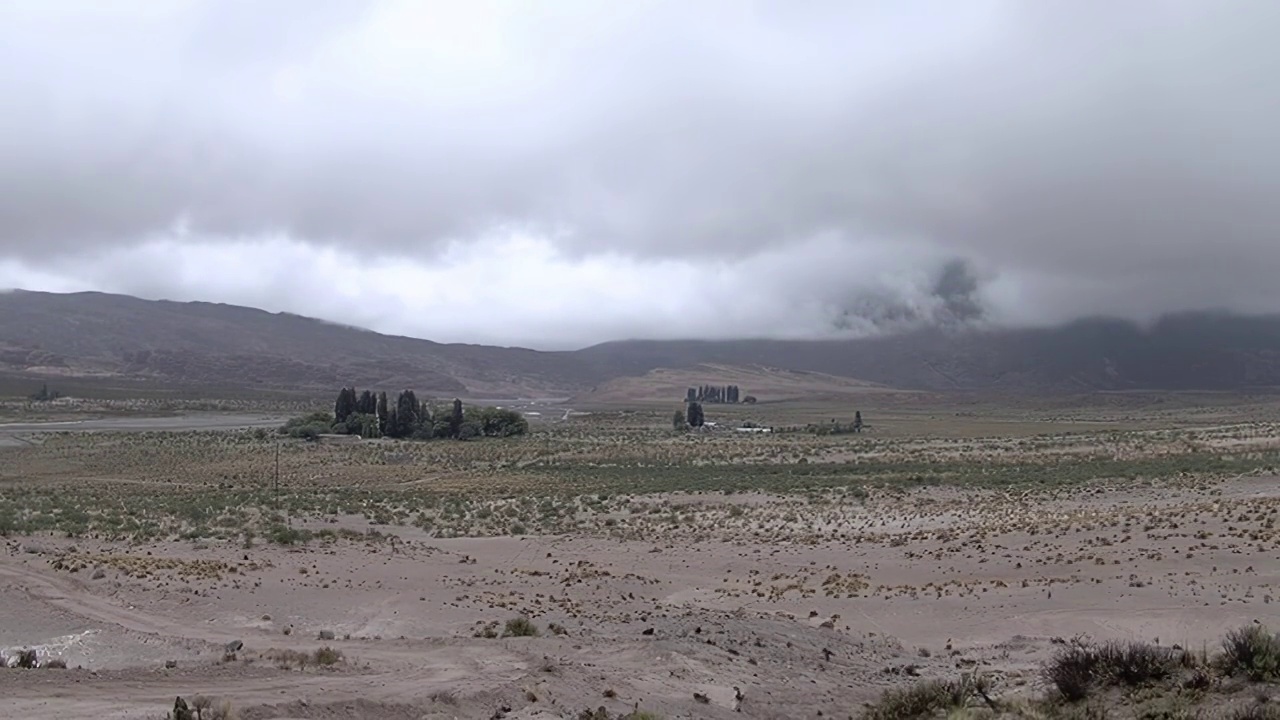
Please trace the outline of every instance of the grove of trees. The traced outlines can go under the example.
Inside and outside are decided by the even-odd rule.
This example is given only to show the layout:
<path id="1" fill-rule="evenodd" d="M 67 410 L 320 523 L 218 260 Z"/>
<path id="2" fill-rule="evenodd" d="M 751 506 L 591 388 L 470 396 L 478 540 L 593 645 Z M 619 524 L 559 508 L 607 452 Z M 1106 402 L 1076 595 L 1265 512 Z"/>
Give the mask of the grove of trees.
<path id="1" fill-rule="evenodd" d="M 438 407 L 427 401 L 420 401 L 412 390 L 404 390 L 392 401 L 385 391 L 375 394 L 368 390 L 359 393 L 355 388 L 342 388 L 335 401 L 333 412 L 319 412 L 292 419 L 281 428 L 281 434 L 310 439 L 326 433 L 358 435 L 365 438 L 385 437 L 423 440 L 445 438 L 464 440 L 482 437 L 506 437 L 528 433 L 528 420 L 516 411 L 491 407 L 467 407 L 457 398 L 446 408 Z"/>
<path id="2" fill-rule="evenodd" d="M 701 402 L 717 404 L 735 404 L 741 401 L 740 388 L 735 385 L 718 386 L 710 385 L 705 385 L 698 388 L 687 388 L 686 402 Z"/>
<path id="3" fill-rule="evenodd" d="M 55 400 L 61 397 L 61 393 L 56 390 L 50 390 L 47 383 L 42 385 L 41 389 L 37 392 L 29 396 L 29 399 L 36 402 L 46 402 Z"/>

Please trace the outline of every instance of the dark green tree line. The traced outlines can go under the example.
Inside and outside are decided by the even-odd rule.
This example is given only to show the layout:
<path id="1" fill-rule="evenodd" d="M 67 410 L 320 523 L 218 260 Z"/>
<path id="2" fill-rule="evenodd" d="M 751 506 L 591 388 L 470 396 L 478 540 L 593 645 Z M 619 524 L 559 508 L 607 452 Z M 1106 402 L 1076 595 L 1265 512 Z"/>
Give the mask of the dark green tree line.
<path id="1" fill-rule="evenodd" d="M 712 385 L 704 385 L 697 388 L 687 388 L 686 402 L 697 402 L 719 404 L 738 404 L 741 398 L 740 388 L 735 385 L 716 386 Z"/>
<path id="2" fill-rule="evenodd" d="M 311 439 L 327 433 L 359 435 L 366 438 L 386 437 L 424 440 L 440 438 L 467 439 L 486 437 L 508 437 L 528 433 L 528 420 L 516 411 L 490 407 L 465 407 L 459 398 L 454 400 L 449 412 L 438 412 L 427 401 L 420 401 L 412 390 L 407 389 L 398 394 L 393 403 L 385 392 L 375 394 L 370 391 L 357 393 L 356 389 L 343 387 L 335 400 L 332 413 L 320 412 L 290 420 L 281 430 L 282 434 Z"/>

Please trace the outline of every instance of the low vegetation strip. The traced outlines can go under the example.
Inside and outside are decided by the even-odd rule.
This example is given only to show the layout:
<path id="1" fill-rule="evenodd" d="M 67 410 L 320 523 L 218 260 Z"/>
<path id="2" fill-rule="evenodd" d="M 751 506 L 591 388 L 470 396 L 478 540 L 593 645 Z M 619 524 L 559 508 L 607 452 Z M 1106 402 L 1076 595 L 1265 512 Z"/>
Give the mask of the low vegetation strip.
<path id="1" fill-rule="evenodd" d="M 1006 720 L 1104 720 L 1124 718 L 1198 720 L 1271 720 L 1280 718 L 1280 705 L 1269 701 L 1280 675 L 1280 637 L 1256 623 L 1227 634 L 1218 653 L 1136 642 L 1111 642 L 1096 644 L 1081 640 L 1068 641 L 1041 669 L 1048 691 L 1038 698 L 1011 691 L 1007 697 L 995 697 L 990 679 L 974 673 L 955 680 L 926 680 L 909 687 L 892 689 L 863 711 L 862 720 L 926 720 L 936 718 L 986 718 Z"/>
<path id="2" fill-rule="evenodd" d="M 823 502 L 861 502 L 868 494 L 926 485 L 950 485 L 1006 491 L 1017 489 L 1051 491 L 1087 483 L 1224 477 L 1271 472 L 1280 464 L 1280 452 L 1267 445 L 1240 443 L 1237 429 L 1216 447 L 1202 435 L 1149 434 L 1024 439 L 1021 452 L 1003 452 L 993 439 L 946 447 L 930 441 L 862 440 L 837 446 L 824 437 L 795 440 L 673 438 L 663 430 L 620 430 L 596 420 L 603 428 L 593 435 L 578 424 L 491 443 L 381 441 L 340 446 L 277 440 L 264 431 L 62 434 L 30 447 L 6 449 L 7 481 L 0 481 L 0 536 L 52 532 L 118 539 L 262 537 L 287 545 L 311 540 L 312 532 L 288 527 L 288 520 L 355 515 L 384 525 L 416 525 L 440 536 L 577 532 L 626 532 L 630 516 L 655 510 L 626 502 L 629 497 L 671 492 L 762 492 L 799 495 Z M 699 526 L 697 516 L 677 509 L 658 511 L 676 525 Z M 280 452 L 280 487 L 275 483 L 275 453 Z M 1136 449 L 1120 454 L 1113 447 L 1126 445 Z M 837 449 L 846 456 L 838 462 L 830 458 Z"/>

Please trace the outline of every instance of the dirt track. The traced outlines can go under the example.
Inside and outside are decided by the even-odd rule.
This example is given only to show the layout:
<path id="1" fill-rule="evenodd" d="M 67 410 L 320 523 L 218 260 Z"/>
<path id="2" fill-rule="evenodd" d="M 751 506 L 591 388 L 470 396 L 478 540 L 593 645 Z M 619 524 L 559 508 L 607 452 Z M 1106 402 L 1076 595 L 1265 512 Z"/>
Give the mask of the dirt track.
<path id="1" fill-rule="evenodd" d="M 217 413 L 191 413 L 182 415 L 159 417 L 108 417 L 84 420 L 57 422 L 11 423 L 0 424 L 0 435 L 13 435 L 49 432 L 77 432 L 110 431 L 116 432 L 220 430 L 260 427 L 277 427 L 286 419 L 281 415 Z"/>
<path id="2" fill-rule="evenodd" d="M 149 432 L 172 431 L 220 431 L 250 428 L 276 428 L 284 422 L 284 416 L 258 414 L 193 413 L 181 415 L 160 417 L 109 417 L 81 420 L 45 422 L 0 423 L 0 448 L 30 445 L 33 437 L 49 433 L 76 432 Z"/>

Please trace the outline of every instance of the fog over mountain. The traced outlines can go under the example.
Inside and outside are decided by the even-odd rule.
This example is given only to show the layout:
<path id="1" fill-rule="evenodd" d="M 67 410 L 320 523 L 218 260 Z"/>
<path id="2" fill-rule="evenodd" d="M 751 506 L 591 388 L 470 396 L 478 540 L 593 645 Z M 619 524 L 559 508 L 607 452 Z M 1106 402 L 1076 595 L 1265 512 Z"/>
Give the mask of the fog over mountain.
<path id="1" fill-rule="evenodd" d="M 53 291 L 92 290 L 255 306 L 438 340 L 566 348 L 619 338 L 849 337 L 923 325 L 1036 326 L 1103 314 L 1149 322 L 1164 313 L 1210 308 L 1252 313 L 1280 309 L 1280 202 L 1278 51 L 1272 41 L 1280 4 L 1264 0 L 1212 3 L 1187 0 L 803 2 L 423 2 L 416 0 L 201 0 L 0 2 L 0 286 Z"/>

